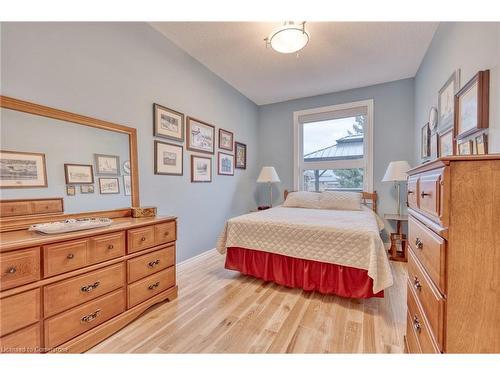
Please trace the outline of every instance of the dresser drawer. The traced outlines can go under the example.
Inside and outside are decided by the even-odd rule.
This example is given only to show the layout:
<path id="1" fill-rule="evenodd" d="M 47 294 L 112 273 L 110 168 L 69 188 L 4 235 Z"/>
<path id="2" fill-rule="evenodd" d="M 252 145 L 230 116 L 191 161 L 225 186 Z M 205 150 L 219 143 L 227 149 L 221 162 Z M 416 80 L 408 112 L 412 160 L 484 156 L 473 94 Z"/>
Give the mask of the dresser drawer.
<path id="1" fill-rule="evenodd" d="M 14 201 L 12 202 L 6 201 L 0 203 L 0 216 L 3 217 L 19 216 L 23 215 L 27 215 L 31 214 L 31 205 L 29 201 Z"/>
<path id="2" fill-rule="evenodd" d="M 31 202 L 32 208 L 32 213 L 35 214 L 59 213 L 63 212 L 63 203 L 62 199 L 54 199 L 50 200 L 39 200 Z"/>
<path id="3" fill-rule="evenodd" d="M 44 325 L 45 335 L 45 346 L 51 349 L 91 329 L 119 314 L 125 311 L 125 299 L 124 290 L 121 289 L 60 314 L 46 320 Z"/>
<path id="4" fill-rule="evenodd" d="M 132 229 L 127 231 L 128 253 L 132 253 L 155 246 L 155 230 L 154 226 L 141 227 L 143 228 Z"/>
<path id="5" fill-rule="evenodd" d="M 158 245 L 166 243 L 176 241 L 176 222 L 174 221 L 155 225 L 155 244 Z"/>
<path id="6" fill-rule="evenodd" d="M 412 285 L 408 281 L 407 294 L 407 304 L 410 322 L 407 323 L 408 327 L 415 335 L 422 353 L 440 353 L 436 344 L 423 313 L 422 312 L 416 301 Z M 410 332 L 407 332 L 408 337 Z"/>
<path id="7" fill-rule="evenodd" d="M 92 237 L 90 240 L 89 251 L 88 257 L 89 259 L 89 264 L 94 264 L 125 255 L 125 231 L 121 232 L 115 233 Z"/>
<path id="8" fill-rule="evenodd" d="M 445 266 L 445 249 L 446 247 L 444 239 L 433 232 L 410 215 L 409 220 L 408 234 L 410 247 L 414 250 L 414 253 L 431 279 L 437 286 L 444 295 L 446 291 Z"/>
<path id="9" fill-rule="evenodd" d="M 407 186 L 407 198 L 409 208 L 418 209 L 419 199 L 418 183 L 419 179 L 418 175 L 413 175 L 415 176 L 410 176 L 408 177 Z"/>
<path id="10" fill-rule="evenodd" d="M 130 308 L 175 285 L 175 267 L 171 267 L 167 269 L 154 274 L 128 286 L 128 308 Z"/>
<path id="11" fill-rule="evenodd" d="M 32 290 L 4 298 L 0 300 L 0 336 L 3 336 L 21 328 L 28 326 L 39 321 L 40 317 L 41 304 L 40 295 L 40 288 Z"/>
<path id="12" fill-rule="evenodd" d="M 3 290 L 26 284 L 40 279 L 40 247 L 0 254 L 0 290 Z"/>
<path id="13" fill-rule="evenodd" d="M 77 240 L 43 246 L 44 260 L 44 276 L 47 277 L 63 273 L 83 267 L 87 265 L 87 255 L 89 244 L 88 239 L 83 239 L 81 240 Z"/>
<path id="14" fill-rule="evenodd" d="M 125 263 L 121 263 L 78 276 L 47 286 L 43 288 L 44 298 L 44 316 L 47 317 L 68 309 L 125 286 Z"/>
<path id="15" fill-rule="evenodd" d="M 131 283 L 138 280 L 164 269 L 174 265 L 175 260 L 175 247 L 172 246 L 167 248 L 152 252 L 127 261 L 128 277 L 128 282 Z"/>
<path id="16" fill-rule="evenodd" d="M 420 348 L 416 334 L 413 325 L 413 321 L 411 316 L 410 315 L 409 310 L 407 313 L 407 321 L 406 334 L 405 338 L 408 351 L 409 354 L 420 354 L 422 353 Z"/>
<path id="17" fill-rule="evenodd" d="M 418 301 L 426 316 L 433 334 L 436 339 L 439 349 L 443 350 L 444 332 L 444 313 L 445 301 L 437 289 L 432 284 L 429 278 L 419 264 L 412 250 L 409 250 L 408 267 L 408 275 L 410 284 L 413 288 Z"/>
<path id="18" fill-rule="evenodd" d="M 441 187 L 443 182 L 443 169 L 439 169 L 423 173 L 419 177 L 418 188 L 419 200 L 418 207 L 429 217 L 440 222 L 441 212 L 441 195 L 442 191 Z"/>
<path id="19" fill-rule="evenodd" d="M 25 328 L 4 337 L 0 338 L 0 353 L 38 353 L 40 349 L 41 345 L 41 328 L 39 323 L 38 323 Z"/>

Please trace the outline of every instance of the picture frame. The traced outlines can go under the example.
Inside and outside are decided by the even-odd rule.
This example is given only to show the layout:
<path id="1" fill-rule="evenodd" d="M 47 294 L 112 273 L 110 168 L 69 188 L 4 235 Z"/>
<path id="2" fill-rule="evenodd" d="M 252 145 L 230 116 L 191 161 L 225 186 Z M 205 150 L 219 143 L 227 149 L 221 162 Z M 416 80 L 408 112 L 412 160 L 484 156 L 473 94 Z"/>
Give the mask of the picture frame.
<path id="1" fill-rule="evenodd" d="M 96 175 L 116 175 L 116 176 L 120 175 L 120 161 L 119 156 L 115 155 L 98 154 L 94 154 L 96 170 Z"/>
<path id="2" fill-rule="evenodd" d="M 439 138 L 437 133 L 433 133 L 430 137 L 430 157 L 432 161 L 438 157 Z"/>
<path id="3" fill-rule="evenodd" d="M 455 108 L 455 101 L 454 97 L 459 88 L 460 82 L 460 69 L 456 69 L 458 70 L 454 71 L 438 92 L 438 127 L 440 132 L 444 132 L 450 128 L 452 128 L 454 124 Z"/>
<path id="4" fill-rule="evenodd" d="M 215 154 L 215 126 L 189 116 L 187 117 L 186 134 L 186 146 L 188 150 L 193 151 L 211 154 Z"/>
<path id="5" fill-rule="evenodd" d="M 66 195 L 69 196 L 75 196 L 76 194 L 76 187 L 73 185 L 67 185 L 66 188 Z"/>
<path id="6" fill-rule="evenodd" d="M 25 152 L 0 150 L 0 188 L 43 188 L 48 187 L 46 163 L 45 154 L 41 153 Z"/>
<path id="7" fill-rule="evenodd" d="M 130 160 L 128 160 L 124 162 L 122 167 L 123 167 L 124 174 L 130 175 L 131 166 L 130 164 Z"/>
<path id="8" fill-rule="evenodd" d="M 239 142 L 235 142 L 235 168 L 240 169 L 246 169 L 247 165 L 247 145 L 243 143 Z"/>
<path id="9" fill-rule="evenodd" d="M 219 128 L 219 136 L 218 138 L 219 148 L 222 149 L 233 152 L 234 148 L 234 134 L 231 132 L 221 128 Z"/>
<path id="10" fill-rule="evenodd" d="M 65 175 L 65 180 L 66 184 L 94 184 L 93 166 L 84 164 L 76 164 L 64 163 Z"/>
<path id="11" fill-rule="evenodd" d="M 131 196 L 131 176 L 129 175 L 123 175 L 123 179 L 124 195 L 127 196 Z"/>
<path id="12" fill-rule="evenodd" d="M 212 157 L 201 156 L 197 155 L 191 155 L 191 182 L 196 183 L 200 182 L 201 183 L 208 183 L 212 182 Z"/>
<path id="13" fill-rule="evenodd" d="M 462 139 L 482 129 L 488 128 L 489 116 L 489 70 L 479 72 L 460 89 L 455 96 L 455 122 L 454 126 L 456 139 Z"/>
<path id="14" fill-rule="evenodd" d="M 120 193 L 119 184 L 119 179 L 116 177 L 102 177 L 104 178 L 99 178 L 99 184 L 100 194 L 118 194 Z"/>
<path id="15" fill-rule="evenodd" d="M 487 136 L 485 133 L 479 134 L 481 135 L 476 136 L 474 141 L 475 143 L 475 154 L 482 155 L 486 154 L 488 153 L 487 142 Z"/>
<path id="16" fill-rule="evenodd" d="M 422 127 L 421 132 L 421 157 L 422 159 L 426 159 L 430 157 L 430 130 L 429 123 L 427 123 Z"/>
<path id="17" fill-rule="evenodd" d="M 457 147 L 458 151 L 458 155 L 471 155 L 475 152 L 473 152 L 473 147 L 474 143 L 472 140 L 468 140 L 458 144 Z"/>
<path id="18" fill-rule="evenodd" d="M 453 128 L 450 128 L 438 136 L 438 157 L 442 157 L 454 155 L 454 143 Z"/>
<path id="19" fill-rule="evenodd" d="M 159 141 L 155 141 L 154 146 L 154 173 L 157 175 L 172 175 L 183 176 L 183 146 L 181 145 L 163 142 Z"/>
<path id="20" fill-rule="evenodd" d="M 80 193 L 83 194 L 93 194 L 95 192 L 93 183 L 92 185 L 88 185 L 82 184 L 84 185 L 80 185 Z"/>
<path id="21" fill-rule="evenodd" d="M 234 174 L 234 155 L 232 154 L 227 153 L 223 152 L 218 152 L 218 175 L 233 176 Z"/>
<path id="22" fill-rule="evenodd" d="M 182 142 L 184 141 L 184 114 L 156 103 L 153 103 L 153 135 L 155 136 Z"/>

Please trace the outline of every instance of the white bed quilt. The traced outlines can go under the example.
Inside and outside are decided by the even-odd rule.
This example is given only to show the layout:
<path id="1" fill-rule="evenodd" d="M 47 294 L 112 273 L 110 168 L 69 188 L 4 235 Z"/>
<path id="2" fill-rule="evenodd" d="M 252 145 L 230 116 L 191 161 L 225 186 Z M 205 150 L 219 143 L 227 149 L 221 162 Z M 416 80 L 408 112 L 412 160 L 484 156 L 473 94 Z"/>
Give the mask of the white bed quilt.
<path id="1" fill-rule="evenodd" d="M 317 209 L 291 208 L 278 206 L 274 208 L 229 219 L 217 241 L 217 250 L 224 255 L 227 247 L 238 247 L 269 252 L 298 258 L 324 262 L 367 270 L 369 275 L 373 280 L 373 292 L 376 293 L 391 286 L 393 281 L 390 265 L 379 233 L 383 226 L 382 220 L 372 211 L 368 208 L 358 211 L 325 210 Z"/>

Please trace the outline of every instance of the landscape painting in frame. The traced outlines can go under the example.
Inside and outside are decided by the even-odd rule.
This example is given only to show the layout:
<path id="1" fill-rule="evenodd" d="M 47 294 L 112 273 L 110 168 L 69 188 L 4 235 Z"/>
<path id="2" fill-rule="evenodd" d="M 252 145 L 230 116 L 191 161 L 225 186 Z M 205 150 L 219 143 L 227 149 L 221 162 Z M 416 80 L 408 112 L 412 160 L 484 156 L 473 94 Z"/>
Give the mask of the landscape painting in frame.
<path id="1" fill-rule="evenodd" d="M 155 141 L 155 174 L 164 175 L 183 175 L 183 147 L 180 145 L 173 144 L 157 141 Z"/>
<path id="2" fill-rule="evenodd" d="M 194 151 L 202 152 L 207 153 L 214 154 L 215 150 L 215 128 L 214 126 L 196 119 L 189 117 L 187 119 L 187 149 Z"/>
<path id="3" fill-rule="evenodd" d="M 76 164 L 64 164 L 65 172 L 66 184 L 93 184 L 94 182 L 93 172 L 92 165 Z"/>
<path id="4" fill-rule="evenodd" d="M 154 136 L 166 138 L 178 141 L 184 141 L 184 114 L 173 110 L 155 103 L 153 106 L 154 110 Z"/>
<path id="5" fill-rule="evenodd" d="M 233 133 L 223 129 L 219 129 L 219 148 L 224 150 L 233 151 L 234 136 Z"/>
<path id="6" fill-rule="evenodd" d="M 212 157 L 205 157 L 201 156 L 191 155 L 191 182 L 212 182 Z"/>
<path id="7" fill-rule="evenodd" d="M 221 175 L 226 175 L 230 176 L 234 175 L 234 157 L 232 154 L 228 154 L 223 152 L 219 152 L 218 155 L 218 174 Z"/>
<path id="8" fill-rule="evenodd" d="M 47 181 L 45 155 L 41 153 L 36 153 L 9 151 L 0 151 L 0 188 L 18 188 L 41 187 L 47 187 Z"/>
<path id="9" fill-rule="evenodd" d="M 99 178 L 99 182 L 100 194 L 119 194 L 119 182 L 118 178 Z"/>
<path id="10" fill-rule="evenodd" d="M 111 155 L 95 154 L 96 173 L 100 175 L 120 175 L 120 165 L 119 156 Z"/>
<path id="11" fill-rule="evenodd" d="M 460 73 L 459 69 L 452 74 L 443 86 L 439 91 L 438 98 L 438 122 L 440 131 L 444 131 L 448 129 L 453 126 L 454 120 L 454 97 L 459 85 Z"/>
<path id="12" fill-rule="evenodd" d="M 247 157 L 247 145 L 239 142 L 235 142 L 235 151 L 236 159 L 235 168 L 242 169 L 246 169 Z"/>

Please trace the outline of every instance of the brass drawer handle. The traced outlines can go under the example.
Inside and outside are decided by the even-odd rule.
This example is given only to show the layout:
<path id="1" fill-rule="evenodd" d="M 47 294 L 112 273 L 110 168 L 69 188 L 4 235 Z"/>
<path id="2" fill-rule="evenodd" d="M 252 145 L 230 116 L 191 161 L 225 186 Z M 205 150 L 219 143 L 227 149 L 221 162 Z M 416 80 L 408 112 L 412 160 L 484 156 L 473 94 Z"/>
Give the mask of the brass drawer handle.
<path id="1" fill-rule="evenodd" d="M 73 259 L 74 258 L 74 254 L 73 253 L 69 253 L 67 256 L 67 259 Z"/>
<path id="2" fill-rule="evenodd" d="M 98 309 L 96 311 L 91 314 L 84 316 L 81 318 L 81 322 L 84 323 L 88 323 L 96 319 L 102 310 Z"/>
<path id="3" fill-rule="evenodd" d="M 422 287 L 419 280 L 417 276 L 415 276 L 414 279 L 414 288 L 419 291 L 423 288 Z"/>
<path id="4" fill-rule="evenodd" d="M 413 320 L 413 325 L 415 330 L 419 333 L 421 332 L 421 325 L 417 316 L 418 315 L 414 315 Z"/>
<path id="5" fill-rule="evenodd" d="M 84 292 L 90 292 L 97 288 L 100 284 L 99 280 L 98 282 L 97 280 L 95 283 L 84 286 L 81 287 L 81 291 Z"/>
<path id="6" fill-rule="evenodd" d="M 11 267 L 7 269 L 6 273 L 8 274 L 12 274 L 16 273 L 17 270 L 16 267 Z"/>
<path id="7" fill-rule="evenodd" d="M 421 198 L 424 198 L 426 196 L 431 196 L 431 193 L 425 193 L 423 190 L 420 195 L 421 195 Z"/>
<path id="8" fill-rule="evenodd" d="M 146 237 L 144 236 L 142 237 L 141 238 L 140 240 L 143 242 L 146 241 Z"/>
<path id="9" fill-rule="evenodd" d="M 148 265 L 149 267 L 153 268 L 158 265 L 159 265 L 160 261 L 160 259 L 156 259 L 156 260 L 149 262 Z"/>
<path id="10" fill-rule="evenodd" d="M 114 246 L 113 244 L 109 244 L 107 248 L 109 249 L 107 250 L 111 250 L 115 247 Z"/>
<path id="11" fill-rule="evenodd" d="M 421 238 L 416 237 L 415 241 L 415 245 L 418 249 L 422 249 L 423 247 L 423 242 L 419 239 Z"/>
<path id="12" fill-rule="evenodd" d="M 148 289 L 152 290 L 157 288 L 159 286 L 160 282 L 158 280 L 157 282 L 148 286 Z"/>

